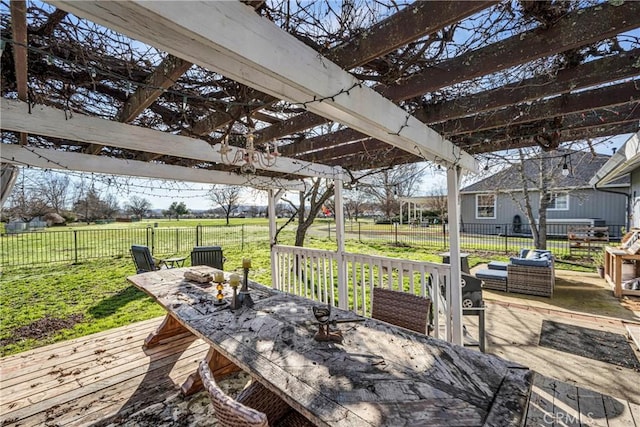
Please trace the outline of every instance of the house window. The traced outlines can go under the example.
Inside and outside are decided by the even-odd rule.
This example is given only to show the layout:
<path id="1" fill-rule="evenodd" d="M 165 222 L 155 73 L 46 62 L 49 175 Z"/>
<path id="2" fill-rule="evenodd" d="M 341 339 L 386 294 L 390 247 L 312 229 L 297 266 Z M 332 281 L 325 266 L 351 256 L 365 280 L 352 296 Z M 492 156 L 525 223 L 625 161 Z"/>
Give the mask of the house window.
<path id="1" fill-rule="evenodd" d="M 476 194 L 476 219 L 496 219 L 496 196 L 493 194 Z"/>
<path id="2" fill-rule="evenodd" d="M 547 210 L 569 210 L 569 195 L 566 193 L 552 193 L 550 196 L 549 206 L 548 204 Z"/>

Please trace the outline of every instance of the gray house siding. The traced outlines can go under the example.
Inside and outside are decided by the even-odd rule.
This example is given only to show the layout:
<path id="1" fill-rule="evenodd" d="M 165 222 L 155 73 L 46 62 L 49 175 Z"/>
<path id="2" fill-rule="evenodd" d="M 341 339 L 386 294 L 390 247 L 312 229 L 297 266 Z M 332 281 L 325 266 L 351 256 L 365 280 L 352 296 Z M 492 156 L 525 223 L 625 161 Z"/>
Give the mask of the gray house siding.
<path id="1" fill-rule="evenodd" d="M 640 227 L 640 169 L 636 169 L 630 173 L 631 182 L 631 186 L 630 190 L 631 200 L 630 198 L 631 207 L 630 212 L 631 216 L 630 223 L 631 227 Z"/>
<path id="2" fill-rule="evenodd" d="M 555 222 L 564 224 L 573 220 L 600 219 L 607 225 L 625 225 L 625 210 L 626 198 L 620 195 L 597 191 L 590 189 L 583 189 L 569 192 L 568 210 L 547 210 L 547 217 L 550 224 Z M 514 216 L 518 215 L 523 224 L 529 222 L 525 215 L 514 202 L 511 195 L 503 193 L 497 194 L 495 219 L 481 218 L 476 218 L 476 193 L 461 193 L 461 219 L 466 231 L 482 233 L 503 233 L 506 225 L 509 233 L 513 233 Z M 531 198 L 533 208 L 535 212 L 539 203 L 539 192 L 532 192 Z M 557 227 L 557 230 L 549 229 L 554 234 L 564 234 L 567 227 Z M 637 194 L 640 198 L 640 172 L 639 174 Z M 521 192 L 515 195 L 521 201 L 523 197 Z M 524 228 L 521 232 L 527 232 Z"/>

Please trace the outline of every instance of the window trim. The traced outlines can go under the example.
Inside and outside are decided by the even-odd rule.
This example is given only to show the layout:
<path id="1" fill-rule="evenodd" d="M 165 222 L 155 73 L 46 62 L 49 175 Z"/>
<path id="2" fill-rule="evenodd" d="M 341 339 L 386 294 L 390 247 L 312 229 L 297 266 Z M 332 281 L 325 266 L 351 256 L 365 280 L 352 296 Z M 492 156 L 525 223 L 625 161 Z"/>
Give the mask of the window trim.
<path id="1" fill-rule="evenodd" d="M 475 194 L 475 220 L 487 220 L 496 219 L 497 209 L 497 198 L 496 194 L 492 193 L 484 193 L 480 194 Z M 479 197 L 483 197 L 486 196 L 493 196 L 493 216 L 489 217 L 490 216 L 479 216 L 479 205 L 478 201 Z"/>
<path id="2" fill-rule="evenodd" d="M 554 205 L 557 205 L 556 201 L 558 197 L 558 195 L 562 195 L 566 197 L 566 208 L 551 207 L 547 207 L 547 211 L 566 211 L 570 210 L 570 196 L 568 192 L 552 192 L 550 195 L 551 199 L 554 201 Z"/>

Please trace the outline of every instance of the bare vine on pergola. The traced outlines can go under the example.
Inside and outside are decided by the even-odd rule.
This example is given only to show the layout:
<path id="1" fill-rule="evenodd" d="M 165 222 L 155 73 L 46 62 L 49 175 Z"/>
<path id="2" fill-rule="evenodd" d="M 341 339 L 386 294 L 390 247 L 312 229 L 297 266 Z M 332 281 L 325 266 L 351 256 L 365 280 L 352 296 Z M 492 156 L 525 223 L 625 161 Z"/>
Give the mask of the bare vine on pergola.
<path id="1" fill-rule="evenodd" d="M 637 131 L 640 114 L 638 103 L 627 94 L 635 92 L 638 72 L 634 67 L 640 46 L 637 33 L 621 30 L 639 27 L 637 4 L 594 0 L 554 1 L 399 2 L 394 0 L 300 1 L 245 1 L 261 15 L 339 65 L 471 154 L 534 146 L 553 151 L 574 140 Z M 255 126 L 257 148 L 274 142 L 287 157 L 342 167 L 352 172 L 418 162 L 424 159 L 306 112 L 302 106 L 276 99 L 227 78 L 41 2 L 29 1 L 26 8 L 27 46 L 14 39 L 10 2 L 2 0 L 1 35 L 6 44 L 2 57 L 2 97 L 18 98 L 21 91 L 13 50 L 27 48 L 27 96 L 29 103 L 53 106 L 71 113 L 80 113 L 218 143 L 228 134 L 231 144 L 242 145 L 249 124 Z M 28 135 L 30 145 L 92 154 L 208 169 L 237 171 L 237 167 L 121 148 Z M 26 135 L 2 131 L 3 143 L 24 143 Z M 299 179 L 298 175 L 261 171 L 263 175 Z M 409 25 L 417 18 L 427 22 L 432 18 L 430 25 Z M 564 95 L 575 88 L 591 90 Z"/>

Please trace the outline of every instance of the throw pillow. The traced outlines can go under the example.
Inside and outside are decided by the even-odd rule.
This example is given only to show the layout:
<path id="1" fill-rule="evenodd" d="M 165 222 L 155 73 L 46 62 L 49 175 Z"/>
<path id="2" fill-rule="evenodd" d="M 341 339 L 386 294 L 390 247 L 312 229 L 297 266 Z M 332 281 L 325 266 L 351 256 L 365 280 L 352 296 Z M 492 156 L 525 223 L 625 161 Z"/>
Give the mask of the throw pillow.
<path id="1" fill-rule="evenodd" d="M 538 259 L 540 256 L 539 252 L 535 250 L 529 250 L 525 258 L 528 259 Z"/>

